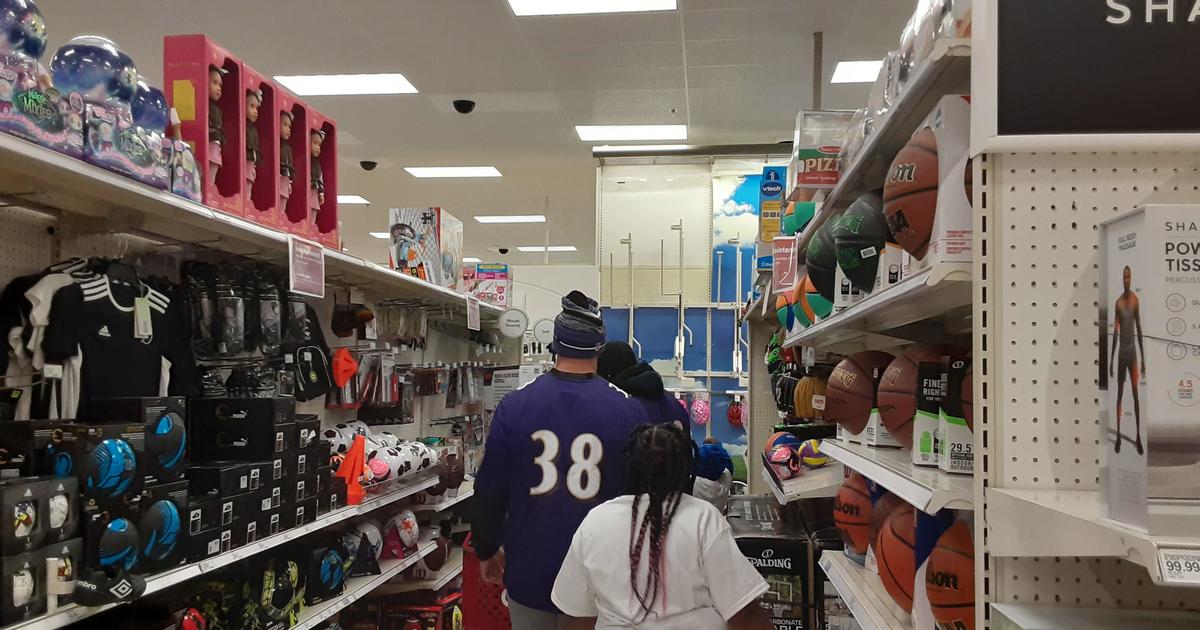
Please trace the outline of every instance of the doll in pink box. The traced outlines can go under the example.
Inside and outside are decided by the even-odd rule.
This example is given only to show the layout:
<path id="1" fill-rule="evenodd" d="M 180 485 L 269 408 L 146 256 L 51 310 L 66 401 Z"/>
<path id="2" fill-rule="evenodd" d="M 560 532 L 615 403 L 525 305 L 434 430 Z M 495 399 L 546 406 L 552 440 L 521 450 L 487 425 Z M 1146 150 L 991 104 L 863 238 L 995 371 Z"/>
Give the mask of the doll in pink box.
<path id="1" fill-rule="evenodd" d="M 312 130 L 310 134 L 311 168 L 311 179 L 309 195 L 309 204 L 314 220 L 325 200 L 325 187 L 323 179 L 323 174 L 319 158 L 322 150 L 322 146 L 327 134 L 321 130 Z"/>
<path id="2" fill-rule="evenodd" d="M 246 127 L 245 132 L 246 162 L 246 170 L 245 193 L 247 200 L 251 197 L 253 185 L 256 179 L 257 168 L 263 161 L 257 124 L 263 97 L 261 90 L 249 90 L 246 94 Z"/>
<path id="3" fill-rule="evenodd" d="M 294 160 L 292 147 L 289 141 L 291 137 L 294 115 L 289 111 L 281 111 L 280 116 L 279 134 L 280 166 L 278 192 L 279 190 L 279 203 L 278 207 L 282 210 L 286 208 L 292 192 L 292 188 L 295 175 Z"/>
<path id="4" fill-rule="evenodd" d="M 224 140 L 222 113 L 219 103 L 223 93 L 223 79 L 228 70 L 210 65 L 209 72 L 208 132 L 208 160 L 209 164 L 208 183 L 211 185 L 215 183 L 218 171 L 222 165 L 222 149 Z"/>

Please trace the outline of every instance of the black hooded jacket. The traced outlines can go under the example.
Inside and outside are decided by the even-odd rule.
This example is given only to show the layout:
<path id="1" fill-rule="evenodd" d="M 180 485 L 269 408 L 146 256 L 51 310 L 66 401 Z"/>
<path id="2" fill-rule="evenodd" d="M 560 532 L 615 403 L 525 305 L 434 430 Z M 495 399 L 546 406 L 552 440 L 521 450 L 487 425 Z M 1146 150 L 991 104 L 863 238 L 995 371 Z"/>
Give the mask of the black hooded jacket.
<path id="1" fill-rule="evenodd" d="M 641 402 L 644 407 L 651 422 L 665 422 L 678 421 L 690 435 L 691 429 L 691 418 L 686 408 L 673 396 L 665 391 L 661 376 L 646 362 L 641 361 L 615 375 L 611 381 L 615 385 Z"/>

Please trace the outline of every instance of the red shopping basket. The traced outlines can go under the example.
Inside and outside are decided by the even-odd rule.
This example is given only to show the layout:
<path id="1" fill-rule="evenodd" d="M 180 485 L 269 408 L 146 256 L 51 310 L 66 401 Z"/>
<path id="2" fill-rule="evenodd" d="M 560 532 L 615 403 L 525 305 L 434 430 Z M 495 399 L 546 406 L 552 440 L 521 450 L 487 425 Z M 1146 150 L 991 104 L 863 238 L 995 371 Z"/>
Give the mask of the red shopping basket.
<path id="1" fill-rule="evenodd" d="M 463 586 L 463 614 L 464 630 L 512 630 L 508 609 L 501 600 L 503 586 L 487 582 L 482 579 L 480 562 L 474 551 L 469 533 L 464 545 Z"/>

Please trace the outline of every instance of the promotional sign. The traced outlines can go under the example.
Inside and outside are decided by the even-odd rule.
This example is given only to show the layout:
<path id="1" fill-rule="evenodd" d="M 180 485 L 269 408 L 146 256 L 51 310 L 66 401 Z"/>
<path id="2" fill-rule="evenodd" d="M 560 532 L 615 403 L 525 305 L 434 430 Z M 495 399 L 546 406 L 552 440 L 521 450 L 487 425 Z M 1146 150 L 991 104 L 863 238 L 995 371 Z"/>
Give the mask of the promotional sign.
<path id="1" fill-rule="evenodd" d="M 501 308 L 508 308 L 513 280 L 509 265 L 502 263 L 479 263 L 463 265 L 463 289 L 482 301 Z"/>
<path id="2" fill-rule="evenodd" d="M 319 244 L 304 240 L 292 235 L 289 239 L 289 291 L 310 297 L 324 298 L 325 292 L 325 269 L 324 248 Z"/>
<path id="3" fill-rule="evenodd" d="M 515 339 L 522 338 L 525 332 L 528 328 L 529 320 L 528 315 L 523 311 L 515 307 L 508 309 L 501 313 L 498 325 L 499 331 L 504 338 Z"/>
<path id="4" fill-rule="evenodd" d="M 480 301 L 472 295 L 466 295 L 467 319 L 467 327 L 469 330 L 480 331 Z"/>
<path id="5" fill-rule="evenodd" d="M 1200 92 L 1192 79 L 1200 73 L 1200 5 L 1192 0 L 1005 0 L 996 2 L 996 67 L 997 95 L 996 132 L 1000 135 L 1200 133 Z"/>
<path id="6" fill-rule="evenodd" d="M 794 247 L 796 237 L 792 236 L 778 237 L 773 239 L 772 274 L 772 292 L 778 294 L 793 288 L 797 280 L 798 268 L 796 261 Z"/>
<path id="7" fill-rule="evenodd" d="M 784 193 L 784 187 L 787 175 L 787 168 L 782 166 L 768 166 L 763 169 L 760 185 L 759 205 L 760 227 L 760 241 L 768 242 L 780 234 L 780 226 Z"/>

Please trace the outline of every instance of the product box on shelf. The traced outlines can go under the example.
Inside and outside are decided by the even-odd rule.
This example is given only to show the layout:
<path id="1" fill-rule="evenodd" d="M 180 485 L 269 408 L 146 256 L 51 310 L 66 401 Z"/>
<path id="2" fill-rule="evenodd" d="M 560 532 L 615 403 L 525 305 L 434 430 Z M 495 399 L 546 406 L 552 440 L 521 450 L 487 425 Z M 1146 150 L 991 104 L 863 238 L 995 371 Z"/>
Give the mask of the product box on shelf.
<path id="1" fill-rule="evenodd" d="M 138 466 L 148 484 L 170 482 L 182 478 L 187 462 L 187 449 L 188 437 L 185 419 L 186 401 L 185 397 L 128 397 L 124 398 L 97 398 L 88 403 L 88 419 L 111 426 L 117 426 L 123 423 L 140 423 L 144 448 L 139 449 L 135 443 L 131 443 L 139 453 Z M 121 429 L 122 436 L 136 431 Z M 105 428 L 104 432 L 107 436 L 112 432 Z"/>
<path id="2" fill-rule="evenodd" d="M 738 548 L 768 582 L 770 587 L 760 602 L 776 629 L 787 628 L 801 630 L 814 628 L 812 614 L 813 567 L 815 563 L 814 549 L 802 519 L 796 517 L 801 513 L 798 505 L 780 506 L 773 497 L 730 497 L 729 523 Z"/>
<path id="3" fill-rule="evenodd" d="M 164 88 L 169 101 L 177 111 L 181 124 L 183 140 L 192 146 L 199 166 L 203 174 L 203 204 L 240 217 L 243 212 L 245 149 L 244 142 L 245 100 L 242 90 L 242 62 L 202 34 L 169 36 L 164 39 Z"/>
<path id="4" fill-rule="evenodd" d="M 42 549 L 38 549 L 3 557 L 0 561 L 0 587 L 6 595 L 0 599 L 0 623 L 7 625 L 37 616 L 45 611 L 46 603 L 46 583 L 44 555 Z"/>
<path id="5" fill-rule="evenodd" d="M 309 196 L 308 208 L 310 213 L 311 229 L 309 233 L 314 240 L 331 249 L 341 250 L 337 196 L 338 190 L 337 125 L 333 120 L 310 107 L 309 114 L 309 148 L 310 164 L 308 192 Z"/>
<path id="6" fill-rule="evenodd" d="M 463 265 L 463 290 L 478 298 L 481 302 L 488 303 L 503 309 L 508 308 L 513 284 L 512 273 L 508 264 L 500 263 L 468 263 Z"/>
<path id="7" fill-rule="evenodd" d="M 835 276 L 835 294 L 833 306 L 833 313 L 837 313 L 852 307 L 863 300 L 865 296 L 845 275 L 840 265 L 836 267 Z"/>
<path id="8" fill-rule="evenodd" d="M 1188 472 L 1200 465 L 1200 430 L 1196 422 L 1200 385 L 1200 288 L 1200 204 L 1147 205 L 1100 224 L 1099 299 L 1099 398 L 1103 431 L 1100 438 L 1103 511 L 1106 516 L 1154 534 L 1193 535 L 1200 506 L 1200 478 Z"/>
<path id="9" fill-rule="evenodd" d="M 442 211 L 440 218 L 441 223 L 439 237 L 439 242 L 441 249 L 442 268 L 440 284 L 455 291 L 463 291 L 463 265 L 464 229 L 463 222 L 447 211 Z"/>
<path id="10" fill-rule="evenodd" d="M 232 496 L 223 496 L 216 494 L 196 495 L 189 495 L 189 503 L 187 517 L 187 525 L 189 533 L 194 535 L 202 531 L 231 525 L 236 519 L 235 508 L 238 501 Z"/>
<path id="11" fill-rule="evenodd" d="M 283 230 L 302 237 L 312 238 L 314 225 L 310 220 L 309 199 L 308 195 L 311 163 L 310 156 L 311 150 L 308 130 L 310 126 L 310 115 L 308 105 L 284 89 L 277 91 L 278 103 L 275 115 L 278 120 L 279 136 L 277 140 L 280 160 L 277 189 L 279 200 L 277 206 L 282 209 L 281 220 Z"/>
<path id="12" fill-rule="evenodd" d="M 197 463 L 189 465 L 186 471 L 186 477 L 190 484 L 190 491 L 194 494 L 204 495 L 210 493 L 215 493 L 220 496 L 229 496 L 250 490 L 249 477 L 249 464 L 240 462 L 227 461 Z"/>
<path id="13" fill-rule="evenodd" d="M 319 505 L 319 510 L 323 513 L 332 511 L 347 506 L 347 488 L 345 480 L 342 477 L 330 476 L 327 484 L 321 486 L 320 490 Z"/>
<path id="14" fill-rule="evenodd" d="M 82 567 L 84 562 L 83 549 L 83 540 L 77 537 L 50 544 L 43 548 L 42 553 L 46 561 L 47 583 L 49 594 L 59 596 L 58 603 L 63 605 L 71 602 L 77 567 Z"/>
<path id="15" fill-rule="evenodd" d="M 318 513 L 318 500 L 316 496 L 313 496 L 292 504 L 284 504 L 283 515 L 285 529 L 297 527 L 313 522 L 316 518 Z"/>
<path id="16" fill-rule="evenodd" d="M 302 450 L 314 448 L 321 435 L 321 423 L 319 417 L 315 414 L 296 414 L 294 418 L 299 433 L 298 438 L 298 448 Z"/>
<path id="17" fill-rule="evenodd" d="M 883 423 L 878 408 L 872 408 L 867 424 L 862 436 L 864 445 L 879 447 L 900 447 L 901 445 L 890 433 L 887 428 Z"/>
<path id="18" fill-rule="evenodd" d="M 939 467 L 946 472 L 970 475 L 974 473 L 973 436 L 967 413 L 970 403 L 969 392 L 964 392 L 964 386 L 969 388 L 971 384 L 969 373 L 971 365 L 970 359 L 952 359 L 948 357 L 945 360 L 946 387 L 939 414 L 939 433 L 937 441 L 939 450 Z"/>
<path id="19" fill-rule="evenodd" d="M 42 518 L 45 522 L 47 544 L 76 537 L 79 533 L 80 514 L 82 503 L 79 492 L 79 483 L 77 477 L 59 477 L 45 476 L 42 491 L 46 498 L 45 505 L 46 513 Z"/>
<path id="20" fill-rule="evenodd" d="M 197 562 L 230 551 L 235 548 L 233 543 L 236 524 L 202 531 L 190 536 L 187 547 L 187 562 Z"/>
<path id="21" fill-rule="evenodd" d="M 786 167 L 767 166 L 763 168 L 760 181 L 759 200 L 759 241 L 768 242 L 781 235 L 781 223 L 784 198 L 788 192 L 784 190 L 787 179 Z"/>
<path id="22" fill-rule="evenodd" d="M 49 501 L 49 488 L 46 483 L 53 478 L 47 477 L 31 477 L 6 480 L 0 483 L 0 515 L 13 526 L 0 529 L 0 551 L 7 556 L 32 550 L 42 546 L 47 540 L 49 522 L 52 516 Z M 74 511 L 74 506 L 68 505 L 68 513 Z"/>
<path id="23" fill-rule="evenodd" d="M 389 260 L 392 268 L 433 283 L 440 284 L 441 259 L 440 230 L 441 208 L 433 207 L 424 208 L 393 208 L 389 210 L 390 239 Z"/>
<path id="24" fill-rule="evenodd" d="M 78 92 L 63 93 L 53 87 L 50 74 L 37 58 L 17 52 L 0 52 L 0 131 L 16 136 L 50 149 L 77 158 L 83 157 L 85 102 Z"/>
<path id="25" fill-rule="evenodd" d="M 279 229 L 283 227 L 283 212 L 279 206 L 279 117 L 276 113 L 279 109 L 278 95 L 281 89 L 269 78 L 243 63 L 241 95 L 244 100 L 245 117 L 244 148 L 245 154 L 243 204 L 243 214 L 247 219 L 264 226 Z"/>
<path id="26" fill-rule="evenodd" d="M 170 152 L 171 176 L 170 189 L 172 193 L 183 198 L 199 203 L 203 201 L 203 175 L 197 162 L 194 151 L 191 146 L 179 139 L 167 139 Z"/>
<path id="27" fill-rule="evenodd" d="M 820 191 L 833 189 L 837 184 L 840 176 L 839 158 L 846 128 L 850 123 L 851 114 L 847 112 L 831 111 L 802 111 L 797 114 L 794 132 L 792 153 L 788 168 L 788 200 L 793 202 L 812 201 Z M 805 229 L 801 228 L 798 233 L 803 234 Z"/>
<path id="28" fill-rule="evenodd" d="M 73 421 L 53 420 L 31 420 L 27 421 L 0 422 L 0 478 L 55 473 L 56 454 L 68 452 L 68 447 L 64 442 L 75 441 L 74 425 Z M 64 456 L 58 458 L 65 463 L 71 461 Z"/>
<path id="29" fill-rule="evenodd" d="M 905 253 L 898 243 L 892 242 L 887 242 L 880 256 L 876 281 L 872 295 L 898 284 L 903 278 L 903 257 Z"/>
<path id="30" fill-rule="evenodd" d="M 134 521 L 140 538 L 138 568 L 139 572 L 154 573 L 179 564 L 185 560 L 186 540 L 189 534 L 188 525 L 184 520 L 189 513 L 188 481 L 182 480 L 176 482 L 145 487 L 139 497 L 136 511 L 137 517 Z"/>
<path id="31" fill-rule="evenodd" d="M 298 430 L 293 421 L 295 399 L 227 399 L 196 399 L 191 402 L 189 421 L 198 429 L 192 432 L 191 455 L 196 460 L 266 461 L 298 444 Z"/>
<path id="32" fill-rule="evenodd" d="M 404 630 L 412 627 L 421 630 L 454 630 L 462 626 L 463 612 L 462 593 L 452 593 L 439 598 L 434 604 L 426 605 L 385 604 L 382 613 L 382 627 L 394 630 Z"/>
<path id="33" fill-rule="evenodd" d="M 186 438 L 181 424 L 175 423 L 170 433 L 147 432 L 146 425 L 135 419 L 122 423 L 77 422 L 73 427 L 77 440 L 66 445 L 72 449 L 70 474 L 80 475 L 84 500 L 110 505 L 123 499 L 124 495 L 135 496 L 143 486 L 178 480 L 186 465 Z M 124 474 L 107 476 L 101 467 L 115 460 L 117 466 L 124 466 Z M 135 458 L 130 462 L 123 461 L 131 451 Z M 147 447 L 153 447 L 156 451 L 150 452 Z M 61 473 L 66 465 L 58 467 Z M 131 479 L 126 473 L 133 472 Z"/>
<path id="34" fill-rule="evenodd" d="M 916 412 L 913 419 L 913 447 L 911 451 L 912 463 L 917 465 L 935 467 L 940 466 L 940 451 L 939 441 L 941 434 L 940 417 L 942 404 L 947 392 L 947 377 L 945 364 L 938 362 L 920 362 L 918 366 L 918 388 L 916 394 Z"/>
<path id="35" fill-rule="evenodd" d="M 297 503 L 310 498 L 316 497 L 318 492 L 317 474 L 315 470 L 311 473 L 294 475 L 287 478 L 280 485 L 282 492 L 282 501 L 285 503 Z"/>
<path id="36" fill-rule="evenodd" d="M 167 189 L 171 181 L 171 157 L 164 136 L 156 131 L 141 128 L 134 123 L 133 116 L 128 104 L 113 101 L 108 103 L 87 103 L 85 111 L 85 128 L 84 159 L 88 162 L 156 188 Z"/>

